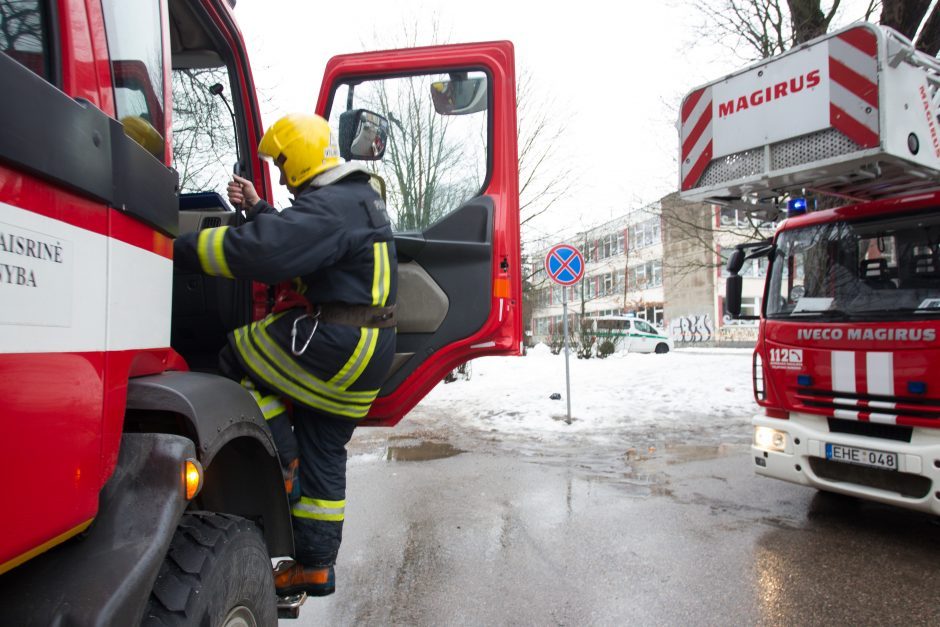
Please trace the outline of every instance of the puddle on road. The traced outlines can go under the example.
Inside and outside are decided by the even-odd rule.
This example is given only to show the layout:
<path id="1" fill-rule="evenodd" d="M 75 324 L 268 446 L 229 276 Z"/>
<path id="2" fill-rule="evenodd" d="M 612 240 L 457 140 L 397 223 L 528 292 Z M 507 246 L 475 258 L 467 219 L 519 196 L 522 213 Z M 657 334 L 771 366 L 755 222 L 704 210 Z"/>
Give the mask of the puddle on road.
<path id="1" fill-rule="evenodd" d="M 673 496 L 671 472 L 665 468 L 669 466 L 721 458 L 733 454 L 741 445 L 723 443 L 712 445 L 666 443 L 658 447 L 653 445 L 631 447 L 622 454 L 621 461 L 626 467 L 626 472 L 619 472 L 620 476 L 611 482 L 621 485 L 636 496 Z"/>
<path id="2" fill-rule="evenodd" d="M 666 464 L 677 464 L 700 461 L 705 461 L 727 456 L 733 453 L 740 448 L 740 445 L 722 443 L 715 445 L 666 444 L 663 451 L 666 455 Z"/>
<path id="3" fill-rule="evenodd" d="M 667 443 L 659 448 L 652 446 L 638 448 L 634 447 L 629 448 L 622 456 L 627 463 L 637 462 L 661 461 L 668 465 L 681 464 L 700 461 L 706 461 L 728 456 L 740 449 L 740 445 L 725 443 L 714 445 L 702 445 Z"/>
<path id="4" fill-rule="evenodd" d="M 460 454 L 466 451 L 457 448 L 446 442 L 436 442 L 406 438 L 390 438 L 386 453 L 385 459 L 389 461 L 427 461 L 452 457 Z"/>

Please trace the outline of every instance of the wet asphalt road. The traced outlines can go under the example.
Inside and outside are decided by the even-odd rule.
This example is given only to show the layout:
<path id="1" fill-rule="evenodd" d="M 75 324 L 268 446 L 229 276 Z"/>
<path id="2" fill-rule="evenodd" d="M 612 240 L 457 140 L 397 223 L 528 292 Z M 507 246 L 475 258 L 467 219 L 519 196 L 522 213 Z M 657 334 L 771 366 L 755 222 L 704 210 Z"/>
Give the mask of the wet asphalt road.
<path id="1" fill-rule="evenodd" d="M 940 526 L 929 516 L 828 494 L 753 475 L 747 441 L 747 418 L 742 416 L 742 432 L 730 438 L 704 431 L 669 434 L 634 434 L 629 441 L 600 443 L 575 438 L 555 443 L 508 441 L 431 429 L 363 430 L 352 443 L 345 539 L 337 568 L 338 592 L 330 598 L 309 600 L 299 621 L 282 621 L 283 625 L 659 625 L 727 625 L 940 624 Z"/>

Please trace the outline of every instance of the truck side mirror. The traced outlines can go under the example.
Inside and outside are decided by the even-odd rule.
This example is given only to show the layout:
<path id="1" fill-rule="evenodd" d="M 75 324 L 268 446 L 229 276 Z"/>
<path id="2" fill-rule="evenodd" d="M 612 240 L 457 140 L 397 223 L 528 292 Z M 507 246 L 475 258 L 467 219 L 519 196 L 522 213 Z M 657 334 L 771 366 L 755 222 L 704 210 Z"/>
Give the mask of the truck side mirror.
<path id="1" fill-rule="evenodd" d="M 380 160 L 383 156 L 387 146 L 389 126 L 388 120 L 380 115 L 364 109 L 356 109 L 342 112 L 339 121 L 339 142 L 340 156 L 346 160 L 364 160 L 369 161 Z"/>
<path id="2" fill-rule="evenodd" d="M 727 272 L 731 275 L 737 275 L 743 266 L 745 259 L 745 254 L 744 250 L 740 248 L 736 248 L 730 256 L 727 265 Z"/>
<path id="3" fill-rule="evenodd" d="M 733 274 L 726 279 L 725 306 L 726 312 L 734 319 L 740 318 L 743 284 L 743 278 L 739 275 Z"/>
<path id="4" fill-rule="evenodd" d="M 431 86 L 431 96 L 436 112 L 442 115 L 466 115 L 486 110 L 488 106 L 487 95 L 487 83 L 484 77 L 469 78 L 464 74 L 453 73 L 450 80 L 435 81 Z"/>

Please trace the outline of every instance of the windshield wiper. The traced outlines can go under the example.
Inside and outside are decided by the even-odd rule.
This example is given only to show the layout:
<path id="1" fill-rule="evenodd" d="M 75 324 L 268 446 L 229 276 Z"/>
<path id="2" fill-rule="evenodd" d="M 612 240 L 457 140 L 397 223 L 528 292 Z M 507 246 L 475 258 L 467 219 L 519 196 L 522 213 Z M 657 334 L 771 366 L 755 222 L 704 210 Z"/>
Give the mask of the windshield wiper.
<path id="1" fill-rule="evenodd" d="M 900 318 L 916 319 L 940 316 L 940 309 L 925 309 L 903 308 L 904 309 L 848 311 L 835 309 L 813 312 L 781 313 L 768 315 L 767 319 L 781 319 L 792 320 L 796 319 L 838 321 L 852 320 L 857 321 L 866 321 L 888 320 Z"/>
<path id="2" fill-rule="evenodd" d="M 914 314 L 918 316 L 923 316 L 940 315 L 940 309 L 934 308 L 912 308 L 899 308 L 887 310 L 882 310 L 874 313 L 892 315 L 909 315 Z"/>
<path id="3" fill-rule="evenodd" d="M 833 320 L 843 320 L 849 318 L 849 313 L 839 309 L 827 309 L 820 311 L 808 311 L 792 312 L 786 316 L 789 318 L 823 318 Z"/>

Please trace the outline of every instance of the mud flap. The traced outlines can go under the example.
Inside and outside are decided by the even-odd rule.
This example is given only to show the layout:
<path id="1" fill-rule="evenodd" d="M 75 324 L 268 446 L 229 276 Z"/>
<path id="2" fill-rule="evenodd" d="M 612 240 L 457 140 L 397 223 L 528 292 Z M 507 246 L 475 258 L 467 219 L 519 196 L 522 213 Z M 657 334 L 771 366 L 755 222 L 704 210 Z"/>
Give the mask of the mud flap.
<path id="1" fill-rule="evenodd" d="M 179 436 L 163 434 L 123 434 L 117 468 L 101 493 L 98 515 L 85 533 L 0 577 L 0 601 L 5 625 L 126 625 L 139 624 L 153 584 L 187 502 L 183 493 L 182 470 L 185 459 L 197 457 L 192 441 Z"/>

